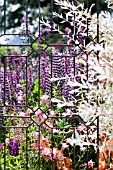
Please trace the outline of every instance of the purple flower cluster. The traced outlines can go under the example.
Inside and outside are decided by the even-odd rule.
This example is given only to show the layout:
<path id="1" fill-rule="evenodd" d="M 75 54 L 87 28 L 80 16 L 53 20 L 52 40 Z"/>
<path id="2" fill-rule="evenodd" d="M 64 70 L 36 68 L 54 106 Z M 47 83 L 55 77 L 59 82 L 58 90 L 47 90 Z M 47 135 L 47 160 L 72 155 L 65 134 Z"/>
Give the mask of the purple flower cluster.
<path id="1" fill-rule="evenodd" d="M 9 144 L 10 148 L 10 155 L 14 156 L 18 156 L 19 154 L 19 145 L 20 145 L 18 141 L 17 142 L 15 138 L 10 138 Z"/>
<path id="2" fill-rule="evenodd" d="M 84 41 L 85 37 L 83 34 L 85 29 L 84 26 L 81 26 L 80 31 L 78 31 L 78 40 L 80 44 L 84 45 Z"/>
<path id="3" fill-rule="evenodd" d="M 24 57 L 17 57 L 16 54 L 13 53 L 13 56 L 9 57 L 10 56 L 5 56 L 5 82 L 4 81 L 4 64 L 0 59 L 0 103 L 3 103 L 4 101 L 4 86 L 5 88 L 5 103 L 8 105 L 23 105 L 25 104 L 26 88 L 28 89 L 28 94 L 26 95 L 30 96 L 31 94 L 32 85 L 34 80 L 34 76 L 37 74 L 34 75 L 33 71 L 33 64 L 31 60 L 28 61 L 27 66 L 27 73 L 26 70 L 26 58 Z M 26 80 L 26 76 L 27 74 L 27 78 Z M 4 82 L 5 83 L 5 87 L 4 84 Z"/>
<path id="4" fill-rule="evenodd" d="M 74 42 L 71 29 L 67 27 L 66 28 L 64 32 L 65 33 L 63 37 L 65 42 L 60 41 L 60 42 L 53 43 L 51 56 L 49 57 L 48 58 L 48 53 L 45 51 L 42 52 L 42 75 L 41 73 L 42 81 L 42 85 L 45 93 L 48 94 L 50 93 L 51 89 L 51 83 L 50 79 L 53 78 L 63 78 L 67 76 L 70 77 L 73 75 L 77 75 L 80 69 L 80 64 L 75 62 L 75 59 L 76 55 L 74 55 Z M 56 88 L 57 86 L 57 89 L 55 89 L 57 94 L 61 94 L 62 95 L 66 98 L 70 98 L 71 96 L 69 92 L 71 89 L 71 87 L 67 85 L 67 81 L 66 79 L 64 80 L 59 80 L 52 84 L 52 88 L 54 91 L 54 87 Z M 79 39 L 85 37 L 81 37 L 82 33 L 83 32 L 79 32 Z M 42 37 L 39 37 L 43 39 L 43 35 L 42 33 L 41 35 Z M 83 27 L 82 30 L 83 31 L 84 31 Z M 79 77 L 77 80 L 79 81 Z M 65 43 L 65 47 L 64 45 Z"/>
<path id="5" fill-rule="evenodd" d="M 0 58 L 0 103 L 4 102 L 3 101 L 4 91 L 3 92 L 4 86 L 4 81 L 3 83 L 4 76 L 3 71 L 4 73 L 2 66 L 2 62 Z"/>
<path id="6" fill-rule="evenodd" d="M 45 93 L 45 94 L 49 94 L 51 90 L 51 81 L 50 80 L 51 76 L 50 69 L 49 60 L 46 53 L 43 52 L 42 57 L 42 76 L 41 74 L 42 82 L 43 89 Z"/>
<path id="7" fill-rule="evenodd" d="M 62 43 L 61 41 L 59 45 L 55 47 L 53 45 L 52 50 L 50 57 L 47 51 L 41 48 L 43 45 L 43 41 L 42 40 L 44 39 L 42 29 L 40 32 L 39 30 L 38 43 L 38 50 L 37 48 L 38 53 L 33 57 L 29 56 L 27 61 L 26 57 L 22 57 L 20 53 L 13 51 L 15 50 L 10 50 L 10 52 L 4 54 L 5 58 L 5 62 L 4 64 L 0 59 L 0 102 L 3 103 L 5 97 L 5 102 L 9 105 L 18 105 L 25 104 L 26 99 L 26 92 L 28 93 L 27 96 L 30 97 L 32 90 L 33 84 L 37 77 L 41 79 L 41 84 L 45 94 L 50 94 L 53 86 L 51 83 L 50 79 L 53 78 L 64 78 L 64 77 L 78 74 L 78 72 L 80 65 L 77 64 L 77 68 L 74 59 L 74 43 L 71 29 L 67 27 L 66 28 L 64 32 L 65 33 L 64 38 L 66 45 L 64 46 L 62 45 L 63 41 Z M 71 89 L 67 84 L 67 80 L 60 80 L 58 83 L 59 85 L 57 89 L 55 90 L 65 97 L 69 97 L 70 96 L 69 92 Z M 84 39 L 83 35 L 82 37 L 82 32 L 84 32 L 84 28 L 82 27 L 81 26 L 81 30 L 78 34 L 79 39 Z M 51 32 L 50 32 L 47 27 L 47 38 L 51 37 Z M 24 18 L 23 16 L 22 21 L 25 25 L 26 20 L 25 16 Z M 4 76 L 4 67 L 5 69 L 5 79 Z M 6 93 L 4 98 L 4 89 Z M 5 87 L 4 85 L 5 82 Z M 5 67 L 4 66 L 5 63 Z"/>
<path id="8" fill-rule="evenodd" d="M 19 96 L 23 96 L 25 94 L 25 90 L 21 87 L 23 87 L 25 83 L 26 74 L 25 69 L 26 71 L 25 58 L 23 57 L 17 57 L 15 56 L 10 58 L 8 57 L 7 56 L 6 64 L 7 68 L 6 66 L 6 77 L 5 81 L 6 81 L 5 83 L 7 88 L 6 99 L 8 104 L 18 105 L 19 104 L 22 102 L 24 103 L 26 101 L 22 101 L 18 100 Z"/>

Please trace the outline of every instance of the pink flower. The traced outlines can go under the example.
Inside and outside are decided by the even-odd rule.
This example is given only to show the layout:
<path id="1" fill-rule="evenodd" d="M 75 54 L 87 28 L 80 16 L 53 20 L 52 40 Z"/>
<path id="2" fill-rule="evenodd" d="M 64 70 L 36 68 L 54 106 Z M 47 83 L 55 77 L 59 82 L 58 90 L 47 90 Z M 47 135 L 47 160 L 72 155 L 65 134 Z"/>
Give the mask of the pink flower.
<path id="1" fill-rule="evenodd" d="M 89 168 L 93 168 L 94 163 L 91 159 L 89 162 L 88 160 L 88 166 Z M 86 166 L 87 166 L 87 163 L 85 163 L 81 165 L 81 167 Z"/>
<path id="2" fill-rule="evenodd" d="M 39 136 L 39 132 L 33 132 L 34 136 L 34 139 L 37 139 Z"/>
<path id="3" fill-rule="evenodd" d="M 26 112 L 26 116 L 28 116 L 33 112 L 28 108 Z"/>
<path id="4" fill-rule="evenodd" d="M 26 22 L 26 17 L 25 16 L 21 19 L 23 21 L 21 22 Z"/>
<path id="5" fill-rule="evenodd" d="M 41 152 L 41 155 L 51 157 L 51 148 L 49 148 L 45 147 Z"/>
<path id="6" fill-rule="evenodd" d="M 42 122 L 46 120 L 47 118 L 47 117 L 39 108 L 35 113 L 36 116 L 39 121 Z"/>
<path id="7" fill-rule="evenodd" d="M 56 114 L 54 111 L 51 111 L 50 114 L 50 116 L 54 117 Z"/>
<path id="8" fill-rule="evenodd" d="M 37 142 L 36 144 L 35 142 L 33 145 L 33 151 L 35 151 L 39 149 L 38 146 Z"/>
<path id="9" fill-rule="evenodd" d="M 21 134 L 19 130 L 17 132 L 18 137 L 19 136 L 21 135 Z"/>
<path id="10" fill-rule="evenodd" d="M 39 108 L 35 113 L 35 114 L 38 119 L 42 119 L 43 115 L 43 113 Z"/>
<path id="11" fill-rule="evenodd" d="M 53 128 L 53 123 L 51 122 L 46 122 L 46 124 L 50 127 L 48 128 Z M 47 127 L 46 126 L 46 128 L 47 128 Z"/>
<path id="12" fill-rule="evenodd" d="M 44 113 L 43 115 L 43 120 L 44 122 L 47 118 L 47 117 Z"/>
<path id="13" fill-rule="evenodd" d="M 56 159 L 57 155 L 57 148 L 53 148 L 53 158 Z"/>
<path id="14" fill-rule="evenodd" d="M 77 129 L 79 132 L 86 131 L 87 129 L 87 127 L 82 124 L 83 125 L 78 126 Z"/>
<path id="15" fill-rule="evenodd" d="M 23 94 L 19 94 L 17 97 L 18 103 L 22 104 L 20 103 L 24 102 L 24 95 Z"/>
<path id="16" fill-rule="evenodd" d="M 20 116 L 22 116 L 22 120 L 25 121 L 24 115 L 25 117 L 26 115 L 26 113 L 25 112 L 21 112 L 20 110 L 19 115 Z"/>
<path id="17" fill-rule="evenodd" d="M 88 163 L 88 166 L 91 168 L 93 168 L 93 165 L 94 163 L 91 159 Z"/>
<path id="18" fill-rule="evenodd" d="M 59 142 L 63 145 L 62 146 L 61 150 L 64 150 L 70 146 L 65 143 L 61 142 Z"/>
<path id="19" fill-rule="evenodd" d="M 43 95 L 41 98 L 42 105 L 43 104 L 49 104 L 50 102 L 49 96 L 47 95 Z"/>
<path id="20" fill-rule="evenodd" d="M 11 134 L 14 134 L 14 128 L 11 128 L 10 131 Z"/>
<path id="21" fill-rule="evenodd" d="M 66 112 L 65 112 L 61 115 L 66 116 L 72 116 L 72 111 L 70 109 L 66 109 Z"/>
<path id="22" fill-rule="evenodd" d="M 21 139 L 22 141 L 25 140 L 27 139 L 23 136 L 21 136 Z"/>
<path id="23" fill-rule="evenodd" d="M 5 141 L 5 145 L 8 146 L 9 144 L 9 138 L 6 138 Z"/>
<path id="24" fill-rule="evenodd" d="M 58 160 L 63 160 L 64 158 L 63 153 L 59 150 L 57 148 L 53 148 L 53 159 Z"/>

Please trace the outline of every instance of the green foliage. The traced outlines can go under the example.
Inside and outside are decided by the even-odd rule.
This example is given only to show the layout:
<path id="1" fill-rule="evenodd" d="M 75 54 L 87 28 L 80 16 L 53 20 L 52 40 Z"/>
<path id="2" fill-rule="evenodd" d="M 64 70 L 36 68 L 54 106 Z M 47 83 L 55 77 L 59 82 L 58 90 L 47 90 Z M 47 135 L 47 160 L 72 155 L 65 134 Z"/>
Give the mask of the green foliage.
<path id="1" fill-rule="evenodd" d="M 36 106 L 39 100 L 39 96 L 42 96 L 44 93 L 42 88 L 40 88 L 39 81 L 37 77 L 32 87 L 32 92 L 28 100 L 28 104 L 34 106 Z"/>
<path id="2" fill-rule="evenodd" d="M 4 130 L 0 125 L 0 143 L 3 143 L 4 141 Z"/>

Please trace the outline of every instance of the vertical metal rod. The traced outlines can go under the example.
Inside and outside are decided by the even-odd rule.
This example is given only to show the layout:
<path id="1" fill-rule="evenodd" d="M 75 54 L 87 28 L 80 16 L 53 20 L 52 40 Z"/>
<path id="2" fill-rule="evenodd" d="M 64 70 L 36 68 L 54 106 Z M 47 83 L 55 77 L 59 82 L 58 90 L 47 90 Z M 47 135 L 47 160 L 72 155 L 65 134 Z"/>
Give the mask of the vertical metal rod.
<path id="1" fill-rule="evenodd" d="M 5 143 L 6 135 L 6 129 L 4 127 L 4 170 L 6 170 L 6 141 Z"/>
<path id="2" fill-rule="evenodd" d="M 38 107 L 40 107 L 40 73 L 41 75 L 40 70 L 40 63 L 41 55 L 40 57 L 41 50 L 40 52 L 41 48 L 40 50 L 40 45 L 41 31 L 41 27 L 40 23 L 41 17 L 41 4 L 40 0 L 39 1 L 39 19 L 38 23 L 39 27 L 39 38 L 38 42 L 39 40 L 38 45 Z"/>
<path id="3" fill-rule="evenodd" d="M 26 127 L 26 170 L 28 170 L 28 129 Z"/>
<path id="4" fill-rule="evenodd" d="M 52 79 L 52 75 L 53 65 L 53 56 L 51 54 L 51 61 L 50 59 L 51 66 L 51 70 L 50 75 L 51 73 L 51 77 Z M 53 89 L 52 81 L 51 83 L 51 89 L 50 94 L 51 92 L 51 99 L 53 95 L 52 91 Z M 51 104 L 52 104 L 52 103 L 51 102 Z"/>
<path id="5" fill-rule="evenodd" d="M 53 9 L 54 5 L 53 4 L 53 0 L 51 0 L 51 19 L 50 17 L 51 22 L 51 26 L 54 26 L 53 25 Z M 51 27 L 51 28 L 52 28 L 53 27 Z"/>
<path id="6" fill-rule="evenodd" d="M 28 104 L 28 57 L 26 57 L 26 107 Z"/>
<path id="7" fill-rule="evenodd" d="M 99 170 L 99 117 L 97 117 L 97 170 Z"/>
<path id="8" fill-rule="evenodd" d="M 86 8 L 89 8 L 89 0 L 86 0 Z"/>
<path id="9" fill-rule="evenodd" d="M 86 72 L 87 81 L 88 79 L 88 54 L 86 54 L 86 61 L 87 59 L 86 64 L 86 70 L 87 74 Z M 87 40 L 89 35 L 88 30 L 89 28 L 88 23 L 89 21 L 87 17 Z M 89 0 L 87 0 L 86 4 L 86 8 L 89 8 Z"/>
<path id="10" fill-rule="evenodd" d="M 53 22 L 53 6 L 54 8 L 53 4 L 53 0 L 51 0 L 51 19 L 50 17 L 51 21 L 51 35 L 53 32 L 52 33 Z M 51 64 L 51 74 L 50 72 L 52 78 L 53 73 L 52 75 L 53 65 L 53 56 L 51 54 L 51 62 L 50 60 Z M 52 91 L 53 89 L 53 87 L 52 82 L 51 84 L 51 92 L 50 90 L 51 94 L 51 99 L 53 95 Z M 52 103 L 51 102 L 51 104 L 52 104 Z"/>
<path id="11" fill-rule="evenodd" d="M 97 117 L 97 170 L 99 170 L 99 117 Z M 97 43 L 99 43 L 99 2 L 100 1 L 96 0 L 96 4 L 97 16 L 97 22 L 98 20 L 97 27 Z M 97 51 L 97 59 L 99 62 L 99 51 Z M 97 86 L 97 88 L 98 88 L 98 87 Z"/>
<path id="12" fill-rule="evenodd" d="M 41 75 L 40 70 L 40 58 L 41 60 L 40 53 L 40 47 L 37 48 L 39 48 L 38 51 L 39 49 L 38 57 L 39 61 L 38 66 L 39 64 L 38 76 L 38 80 L 39 78 L 38 83 L 38 107 L 40 107 L 40 73 Z"/>
<path id="13" fill-rule="evenodd" d="M 41 129 L 39 125 L 39 136 L 38 140 L 39 138 L 38 145 L 39 153 L 38 164 L 38 168 L 39 166 L 38 170 L 40 170 L 40 133 Z"/>
<path id="14" fill-rule="evenodd" d="M 5 98 L 6 88 L 5 89 L 6 84 L 5 86 L 6 80 L 6 63 L 7 65 L 6 61 L 6 57 L 4 55 L 4 107 L 5 105 L 5 100 L 6 96 Z M 6 0 L 4 0 L 4 34 L 6 34 Z"/>
<path id="15" fill-rule="evenodd" d="M 76 40 L 76 22 L 75 21 L 76 17 L 74 12 L 74 28 L 73 32 L 74 36 L 74 40 Z M 75 66 L 76 68 L 75 63 L 76 52 L 77 54 L 76 49 L 74 49 L 74 53 L 73 62 L 74 72 L 74 77 L 75 75 L 75 71 L 76 69 Z"/>
<path id="16" fill-rule="evenodd" d="M 28 104 L 28 57 L 26 57 L 26 107 Z M 28 34 L 28 0 L 26 0 L 26 34 Z"/>
<path id="17" fill-rule="evenodd" d="M 87 74 L 86 72 L 87 81 L 88 79 L 88 66 L 89 68 L 88 64 L 88 60 L 89 56 L 88 58 L 88 53 L 86 53 L 86 61 L 87 59 L 86 64 L 86 70 Z M 88 40 L 89 32 L 88 34 L 89 29 L 88 31 L 89 27 L 88 25 L 89 23 L 89 19 L 87 17 L 87 38 Z M 89 157 L 88 150 L 88 145 L 87 147 L 87 153 L 86 157 L 87 161 L 87 170 L 88 170 L 88 161 Z M 86 8 L 89 8 L 89 0 L 87 0 L 86 3 Z M 87 140 L 88 138 L 88 127 L 87 129 Z M 86 45 L 86 44 L 85 43 L 85 45 Z M 87 91 L 88 93 L 88 90 Z"/>
<path id="18" fill-rule="evenodd" d="M 52 156 L 52 161 L 53 162 L 53 138 L 54 140 L 53 133 L 53 127 L 52 130 L 52 135 L 51 133 L 52 137 L 51 136 L 52 144 L 52 153 L 51 158 Z M 55 170 L 54 169 L 53 163 L 52 164 L 51 166 L 51 170 Z"/>
<path id="19" fill-rule="evenodd" d="M 51 35 L 50 36 L 54 33 L 52 32 L 53 24 L 53 0 L 51 0 L 51 9 L 50 14 L 52 15 L 50 15 L 51 29 Z M 51 55 L 50 63 L 51 67 L 51 74 L 50 72 L 52 78 L 52 71 L 53 67 L 52 69 L 53 62 L 52 64 L 53 56 Z M 52 141 L 52 161 L 53 159 L 53 128 L 52 131 L 52 139 L 51 137 Z M 51 81 L 51 87 L 50 91 L 51 95 L 50 93 L 51 97 L 52 99 L 53 93 L 52 95 L 53 86 Z M 53 170 L 53 164 L 52 162 L 51 170 Z M 52 101 L 51 104 L 52 106 Z"/>
<path id="20" fill-rule="evenodd" d="M 88 164 L 89 159 L 88 161 L 89 157 L 88 149 L 89 149 L 87 145 L 87 157 L 86 155 L 87 163 L 87 170 L 89 169 Z M 87 141 L 88 139 L 88 126 L 87 128 Z"/>
<path id="21" fill-rule="evenodd" d="M 6 72 L 7 64 L 7 60 L 5 59 L 7 59 L 5 55 L 4 58 L 4 101 L 3 102 L 5 107 L 6 99 Z"/>
<path id="22" fill-rule="evenodd" d="M 96 0 L 96 4 L 97 16 L 97 22 L 98 20 L 97 25 L 97 43 L 99 43 L 99 2 L 100 1 Z M 97 52 L 97 58 L 99 62 L 99 52 Z"/>
<path id="23" fill-rule="evenodd" d="M 26 0 L 26 34 L 28 34 L 28 0 Z"/>
<path id="24" fill-rule="evenodd" d="M 4 127 L 4 170 L 6 170 L 6 145 L 5 141 L 6 137 L 6 130 Z M 6 90 L 5 88 L 6 84 L 5 86 L 6 76 L 5 78 L 6 74 L 6 65 L 5 60 L 6 62 L 6 58 L 4 55 L 4 101 L 3 102 L 5 107 L 5 96 Z M 6 34 L 6 0 L 4 0 L 4 34 Z"/>
<path id="25" fill-rule="evenodd" d="M 4 0 L 4 34 L 6 34 L 6 0 Z"/>
<path id="26" fill-rule="evenodd" d="M 74 170 L 76 170 L 76 144 L 74 144 L 74 153 L 73 151 L 74 160 L 73 158 L 74 164 Z M 74 131 L 74 140 L 76 138 L 75 133 L 75 128 L 73 129 Z"/>

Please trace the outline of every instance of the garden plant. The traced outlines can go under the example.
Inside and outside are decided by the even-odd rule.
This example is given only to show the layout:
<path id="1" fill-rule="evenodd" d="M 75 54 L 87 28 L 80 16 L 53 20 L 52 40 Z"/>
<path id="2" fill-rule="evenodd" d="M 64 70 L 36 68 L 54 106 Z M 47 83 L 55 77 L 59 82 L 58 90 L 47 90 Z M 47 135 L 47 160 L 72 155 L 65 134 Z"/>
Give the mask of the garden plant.
<path id="1" fill-rule="evenodd" d="M 108 12 L 103 12 L 99 13 L 99 9 L 97 9 L 97 13 L 92 15 L 91 11 L 95 4 L 89 9 L 84 7 L 84 4 L 77 2 L 75 6 L 73 2 L 58 0 L 54 0 L 54 3 L 66 11 L 65 14 L 53 12 L 54 19 L 50 21 L 44 18 L 41 19 L 38 30 L 38 37 L 33 39 L 25 16 L 21 19 L 22 25 L 19 36 L 24 43 L 23 46 L 16 45 L 19 47 L 9 46 L 0 48 L 0 135 L 0 170 L 28 170 L 76 170 L 104 170 L 113 170 L 113 100 L 113 46 L 113 38 L 112 15 Z M 112 8 L 113 1 L 107 0 L 108 7 Z M 7 45 L 9 40 L 5 38 Z M 26 24 L 27 26 L 27 35 L 26 32 Z"/>

